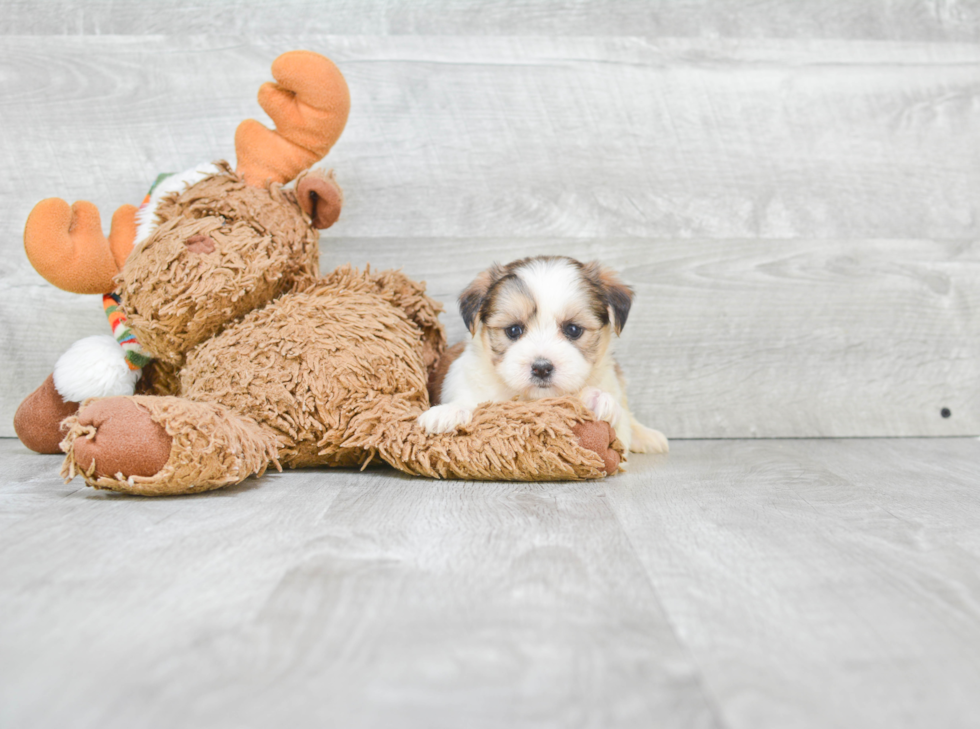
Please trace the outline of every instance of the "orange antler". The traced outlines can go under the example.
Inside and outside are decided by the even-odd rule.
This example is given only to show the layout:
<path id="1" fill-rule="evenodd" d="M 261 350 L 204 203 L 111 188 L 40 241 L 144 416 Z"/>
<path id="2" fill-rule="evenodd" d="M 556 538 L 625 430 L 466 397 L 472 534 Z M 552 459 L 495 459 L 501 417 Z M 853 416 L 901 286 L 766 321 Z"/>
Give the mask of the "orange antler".
<path id="1" fill-rule="evenodd" d="M 38 203 L 31 212 L 25 225 L 24 242 L 26 253 L 34 268 L 53 285 L 70 292 L 86 294 L 111 292 L 115 288 L 113 279 L 132 248 L 135 235 L 135 207 L 127 205 L 120 207 L 113 216 L 111 233 L 108 241 L 102 232 L 100 216 L 97 207 L 90 202 L 80 201 L 71 206 L 59 198 L 49 198 Z"/>
<path id="2" fill-rule="evenodd" d="M 331 61 L 320 55 L 309 51 L 293 51 L 280 55 L 272 64 L 272 73 L 278 83 L 267 82 L 259 89 L 258 102 L 277 125 L 274 132 L 252 119 L 242 122 L 236 131 L 235 140 L 239 172 L 250 185 L 261 186 L 270 181 L 286 183 L 326 155 L 342 133 L 348 116 L 350 103 L 348 87 L 341 73 Z"/>

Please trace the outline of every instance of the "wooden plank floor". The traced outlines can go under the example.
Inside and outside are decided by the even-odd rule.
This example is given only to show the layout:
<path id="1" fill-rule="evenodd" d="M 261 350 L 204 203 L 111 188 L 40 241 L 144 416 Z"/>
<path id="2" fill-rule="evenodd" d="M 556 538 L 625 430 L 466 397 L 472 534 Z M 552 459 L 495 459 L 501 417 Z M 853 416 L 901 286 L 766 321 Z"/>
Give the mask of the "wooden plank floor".
<path id="1" fill-rule="evenodd" d="M 975 726 L 980 693 L 980 440 L 961 439 L 677 441 L 669 457 L 635 457 L 629 473 L 603 482 L 566 484 L 481 484 L 410 479 L 387 471 L 310 470 L 269 475 L 236 488 L 187 498 L 139 499 L 94 491 L 56 477 L 59 458 L 32 455 L 13 439 L 0 440 L 4 472 L 0 496 L 0 727 L 21 727 L 246 726 L 439 727 L 958 727 Z"/>

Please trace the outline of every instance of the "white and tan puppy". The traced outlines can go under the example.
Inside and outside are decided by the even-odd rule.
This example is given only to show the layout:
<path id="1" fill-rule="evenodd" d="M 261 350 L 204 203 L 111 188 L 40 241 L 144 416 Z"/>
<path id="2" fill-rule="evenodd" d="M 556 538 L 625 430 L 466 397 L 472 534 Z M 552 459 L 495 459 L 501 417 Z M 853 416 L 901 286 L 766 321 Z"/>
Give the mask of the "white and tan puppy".
<path id="1" fill-rule="evenodd" d="M 495 265 L 480 275 L 460 296 L 459 308 L 472 337 L 461 355 L 448 369 L 437 404 L 419 417 L 419 424 L 429 433 L 446 433 L 470 422 L 473 410 L 479 403 L 537 399 L 570 395 L 578 396 L 597 417 L 610 423 L 625 448 L 634 452 L 668 452 L 668 443 L 664 435 L 637 422 L 628 410 L 623 376 L 611 354 L 613 335 L 620 335 L 632 304 L 632 290 L 621 282 L 614 273 L 595 262 L 584 264 L 567 257 L 550 256 L 523 259 L 504 266 Z"/>

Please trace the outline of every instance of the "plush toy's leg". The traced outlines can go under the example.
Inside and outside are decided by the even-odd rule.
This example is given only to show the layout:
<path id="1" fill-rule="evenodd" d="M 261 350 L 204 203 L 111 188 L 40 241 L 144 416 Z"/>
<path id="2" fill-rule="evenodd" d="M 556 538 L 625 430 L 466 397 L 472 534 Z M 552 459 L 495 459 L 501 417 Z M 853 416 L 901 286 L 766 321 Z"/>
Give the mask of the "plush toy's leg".
<path id="1" fill-rule="evenodd" d="M 581 403 L 572 397 L 532 402 L 510 402 L 485 405 L 477 409 L 470 424 L 451 434 L 428 435 L 415 423 L 420 411 L 406 404 L 403 413 L 394 414 L 398 403 L 388 403 L 385 417 L 379 425 L 365 429 L 360 445 L 395 467 L 408 473 L 439 478 L 542 481 L 590 479 L 616 473 L 624 450 L 612 430 L 605 422 L 597 422 Z"/>
<path id="2" fill-rule="evenodd" d="M 359 270 L 345 265 L 324 276 L 320 285 L 346 291 L 367 291 L 378 294 L 403 312 L 422 332 L 422 360 L 427 369 L 432 367 L 446 347 L 445 329 L 438 318 L 444 306 L 425 294 L 426 285 L 412 280 L 396 269 L 377 272 Z"/>
<path id="3" fill-rule="evenodd" d="M 439 318 L 444 306 L 425 294 L 426 286 L 424 282 L 419 283 L 408 278 L 400 270 L 387 270 L 371 274 L 379 289 L 379 293 L 386 297 L 392 304 L 404 311 L 408 318 L 418 326 L 422 333 L 423 361 L 427 369 L 431 367 L 442 353 L 446 346 L 445 330 Z"/>
<path id="4" fill-rule="evenodd" d="M 79 406 L 77 402 L 65 401 L 54 386 L 53 375 L 49 375 L 41 386 L 25 399 L 17 409 L 14 419 L 15 432 L 25 446 L 39 453 L 52 454 L 61 452 L 59 445 L 65 434 L 60 427 L 63 420 L 76 412 Z"/>
<path id="5" fill-rule="evenodd" d="M 195 402 L 181 398 L 132 396 L 91 400 L 83 403 L 77 414 L 66 421 L 67 435 L 60 446 L 67 454 L 62 473 L 68 479 L 80 474 L 90 486 L 132 494 L 159 495 L 195 493 L 237 483 L 254 474 L 261 475 L 271 462 L 278 467 L 276 438 L 253 422 L 220 405 Z"/>

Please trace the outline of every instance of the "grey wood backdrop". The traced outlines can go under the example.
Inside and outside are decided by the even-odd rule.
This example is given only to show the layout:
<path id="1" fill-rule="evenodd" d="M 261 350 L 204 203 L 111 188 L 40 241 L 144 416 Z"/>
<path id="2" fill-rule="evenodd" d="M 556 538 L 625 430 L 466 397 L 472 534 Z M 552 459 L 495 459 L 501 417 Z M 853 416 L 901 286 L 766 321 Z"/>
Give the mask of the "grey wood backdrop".
<path id="1" fill-rule="evenodd" d="M 332 56 L 350 81 L 353 103 L 349 126 L 325 164 L 335 168 L 348 197 L 342 220 L 322 240 L 324 269 L 344 262 L 401 267 L 447 304 L 446 322 L 454 339 L 464 334 L 452 301 L 468 280 L 489 263 L 531 254 L 559 253 L 606 260 L 639 294 L 619 351 L 636 413 L 674 438 L 980 434 L 980 2 L 767 0 L 731 2 L 720 0 L 602 3 L 568 0 L 489 2 L 382 0 L 358 2 L 6 2 L 0 9 L 0 201 L 0 435 L 12 435 L 11 417 L 19 401 L 47 376 L 59 354 L 78 337 L 107 331 L 97 299 L 57 292 L 32 271 L 21 249 L 22 224 L 34 203 L 47 196 L 92 200 L 107 218 L 123 202 L 138 203 L 157 173 L 233 155 L 232 132 L 241 119 L 262 114 L 253 97 L 276 54 L 304 47 Z"/>

